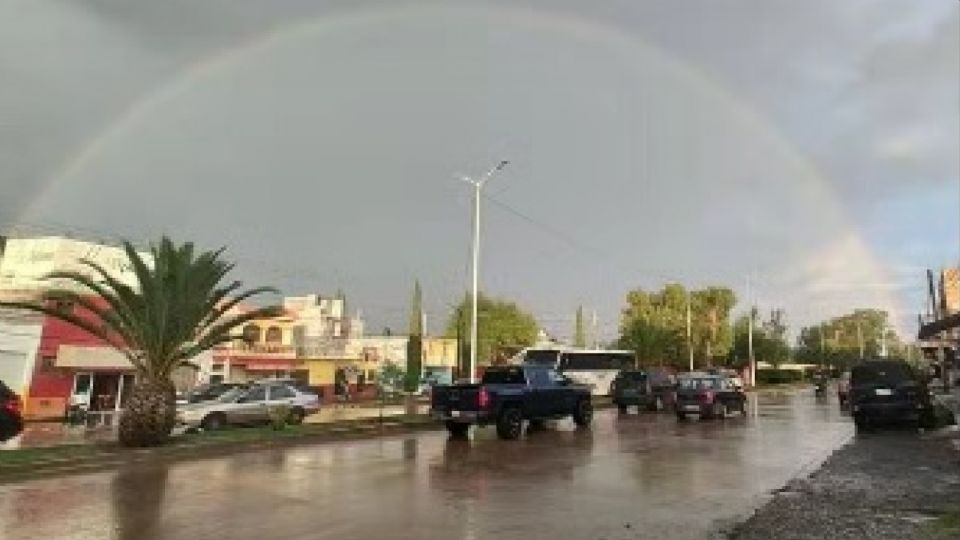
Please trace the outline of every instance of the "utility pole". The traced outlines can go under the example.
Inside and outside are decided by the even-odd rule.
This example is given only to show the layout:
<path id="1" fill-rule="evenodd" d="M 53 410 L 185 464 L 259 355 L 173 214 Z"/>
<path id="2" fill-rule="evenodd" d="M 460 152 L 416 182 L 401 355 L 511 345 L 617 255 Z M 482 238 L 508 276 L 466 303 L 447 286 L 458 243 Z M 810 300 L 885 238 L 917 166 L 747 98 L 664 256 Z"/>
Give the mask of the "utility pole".
<path id="1" fill-rule="evenodd" d="M 476 383 L 476 372 L 478 337 L 478 299 L 479 275 L 480 227 L 480 205 L 481 191 L 486 182 L 497 172 L 503 169 L 510 162 L 502 160 L 478 179 L 472 179 L 463 175 L 460 179 L 474 186 L 474 206 L 472 260 L 472 295 L 470 340 L 471 346 L 470 354 L 469 379 L 471 383 Z"/>
<path id="2" fill-rule="evenodd" d="M 597 311 L 593 309 L 592 316 L 592 333 L 593 349 L 598 350 L 599 348 L 598 323 L 598 318 Z"/>
<path id="3" fill-rule="evenodd" d="M 753 303 L 750 277 L 748 274 L 747 279 L 747 299 L 749 303 L 748 326 L 748 358 L 750 385 L 755 387 L 756 383 L 756 366 L 753 343 L 753 328 L 754 324 L 755 308 Z"/>
<path id="4" fill-rule="evenodd" d="M 689 358 L 689 371 L 694 371 L 694 355 L 692 337 L 692 318 L 691 295 L 689 291 L 687 291 L 686 314 L 686 333 Z"/>
<path id="5" fill-rule="evenodd" d="M 857 335 L 859 350 L 859 359 L 862 361 L 864 358 L 864 344 L 862 328 L 861 322 L 858 319 L 856 324 L 857 328 Z"/>

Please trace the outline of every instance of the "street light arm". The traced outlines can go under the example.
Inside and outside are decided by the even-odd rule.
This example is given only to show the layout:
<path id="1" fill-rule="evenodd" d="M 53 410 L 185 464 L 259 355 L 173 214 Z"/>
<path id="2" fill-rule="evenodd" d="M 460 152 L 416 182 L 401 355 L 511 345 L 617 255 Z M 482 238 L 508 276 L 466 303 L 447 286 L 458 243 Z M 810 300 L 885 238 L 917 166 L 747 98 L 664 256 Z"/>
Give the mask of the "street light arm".
<path id="1" fill-rule="evenodd" d="M 509 164 L 509 160 L 502 160 L 484 174 L 479 181 L 481 187 L 497 172 L 502 170 Z"/>

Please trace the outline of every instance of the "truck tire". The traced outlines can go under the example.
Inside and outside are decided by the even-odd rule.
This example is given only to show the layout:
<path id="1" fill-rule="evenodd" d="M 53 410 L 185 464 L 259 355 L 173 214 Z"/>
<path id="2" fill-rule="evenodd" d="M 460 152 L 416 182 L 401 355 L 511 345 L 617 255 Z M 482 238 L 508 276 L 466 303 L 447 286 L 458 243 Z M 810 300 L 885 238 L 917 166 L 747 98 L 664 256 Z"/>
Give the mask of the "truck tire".
<path id="1" fill-rule="evenodd" d="M 628 410 L 628 406 L 623 404 L 617 404 L 618 412 L 621 414 L 626 414 Z"/>
<path id="2" fill-rule="evenodd" d="M 685 412 L 678 411 L 677 413 L 676 411 L 677 420 L 682 422 L 687 420 L 687 416 Z"/>
<path id="3" fill-rule="evenodd" d="M 504 440 L 513 440 L 518 439 L 522 431 L 522 414 L 519 408 L 512 407 L 503 409 L 497 421 L 496 430 L 498 437 Z"/>
<path id="4" fill-rule="evenodd" d="M 593 410 L 590 400 L 586 399 L 582 399 L 577 404 L 573 413 L 573 420 L 576 425 L 582 427 L 587 426 L 592 422 Z"/>
<path id="5" fill-rule="evenodd" d="M 445 424 L 446 428 L 449 433 L 451 437 L 458 438 L 463 438 L 467 436 L 471 424 L 466 423 L 447 421 Z"/>

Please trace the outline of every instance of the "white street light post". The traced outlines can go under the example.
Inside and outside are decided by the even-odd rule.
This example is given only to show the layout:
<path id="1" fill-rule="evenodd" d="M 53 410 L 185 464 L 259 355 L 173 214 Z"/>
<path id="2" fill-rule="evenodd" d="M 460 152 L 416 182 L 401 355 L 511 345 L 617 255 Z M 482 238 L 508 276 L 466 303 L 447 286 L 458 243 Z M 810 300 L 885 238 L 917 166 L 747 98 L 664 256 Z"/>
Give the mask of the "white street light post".
<path id="1" fill-rule="evenodd" d="M 481 190 L 485 183 L 497 172 L 503 169 L 509 162 L 504 160 L 500 162 L 476 180 L 465 176 L 460 178 L 474 186 L 474 208 L 473 231 L 472 260 L 472 295 L 470 341 L 470 354 L 469 379 L 471 383 L 476 382 L 476 370 L 478 327 L 478 302 L 480 231 L 480 204 Z"/>

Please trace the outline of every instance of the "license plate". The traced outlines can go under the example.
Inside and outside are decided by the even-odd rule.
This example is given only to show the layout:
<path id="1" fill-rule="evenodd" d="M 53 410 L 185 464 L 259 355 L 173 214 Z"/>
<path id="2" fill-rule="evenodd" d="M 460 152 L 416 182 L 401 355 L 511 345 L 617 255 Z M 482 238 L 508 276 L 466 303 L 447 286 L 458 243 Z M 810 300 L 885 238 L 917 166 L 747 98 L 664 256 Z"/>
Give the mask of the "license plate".
<path id="1" fill-rule="evenodd" d="M 700 409 L 700 407 L 696 405 L 688 405 L 684 407 L 684 410 L 689 411 L 699 411 Z"/>
<path id="2" fill-rule="evenodd" d="M 891 389 L 883 388 L 877 388 L 879 389 L 875 389 L 875 395 L 880 396 L 890 396 L 892 395 L 892 391 Z"/>
<path id="3" fill-rule="evenodd" d="M 461 413 L 461 412 L 457 410 L 454 410 L 450 412 L 451 417 L 456 418 L 460 417 Z"/>

